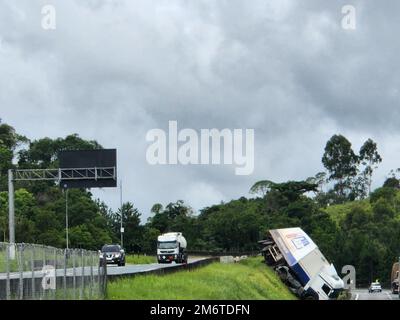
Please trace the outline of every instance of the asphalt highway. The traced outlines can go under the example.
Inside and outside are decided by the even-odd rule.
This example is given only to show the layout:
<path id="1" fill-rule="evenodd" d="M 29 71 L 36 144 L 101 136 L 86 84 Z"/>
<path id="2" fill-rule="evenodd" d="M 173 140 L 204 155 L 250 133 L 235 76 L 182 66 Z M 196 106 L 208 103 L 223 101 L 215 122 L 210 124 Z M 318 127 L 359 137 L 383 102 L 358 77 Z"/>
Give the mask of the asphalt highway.
<path id="1" fill-rule="evenodd" d="M 390 290 L 383 289 L 382 292 L 377 292 L 369 293 L 367 288 L 363 289 L 360 289 L 352 290 L 352 300 L 399 300 L 399 295 L 397 294 L 392 294 Z"/>
<path id="2" fill-rule="evenodd" d="M 112 276 L 125 275 L 140 273 L 161 269 L 174 267 L 178 265 L 174 262 L 170 264 L 160 264 L 156 263 L 148 264 L 133 264 L 120 267 L 116 265 L 107 265 L 107 274 Z M 78 276 L 82 275 L 82 273 L 86 276 L 92 275 L 97 277 L 99 269 L 97 265 L 92 267 L 76 267 L 75 270 L 73 268 L 61 269 L 57 269 L 56 272 L 57 277 L 68 276 Z M 33 271 L 16 272 L 12 272 L 8 275 L 10 279 L 28 278 L 41 278 L 44 276 L 44 272 L 41 270 Z M 197 261 L 206 259 L 208 258 L 202 257 L 194 257 L 189 258 L 188 265 Z M 7 280 L 7 273 L 0 273 L 0 280 Z"/>

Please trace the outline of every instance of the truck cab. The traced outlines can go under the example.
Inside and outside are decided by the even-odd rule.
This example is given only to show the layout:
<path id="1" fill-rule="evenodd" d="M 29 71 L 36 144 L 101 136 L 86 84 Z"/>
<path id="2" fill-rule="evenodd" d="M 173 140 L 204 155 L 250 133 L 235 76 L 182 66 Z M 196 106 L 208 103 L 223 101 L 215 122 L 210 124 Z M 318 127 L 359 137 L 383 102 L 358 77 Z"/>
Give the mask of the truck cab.
<path id="1" fill-rule="evenodd" d="M 188 257 L 186 250 L 187 244 L 186 240 L 180 232 L 169 232 L 171 233 L 166 233 L 159 236 L 157 240 L 157 257 L 158 263 L 173 263 L 171 262 L 180 263 L 187 263 Z"/>
<path id="2" fill-rule="evenodd" d="M 305 292 L 311 292 L 311 290 L 318 295 L 318 300 L 326 300 L 337 299 L 340 293 L 342 292 L 344 284 L 342 279 L 338 277 L 337 272 L 332 264 L 328 267 L 324 266 L 320 271 L 317 276 L 310 280 L 305 287 Z"/>

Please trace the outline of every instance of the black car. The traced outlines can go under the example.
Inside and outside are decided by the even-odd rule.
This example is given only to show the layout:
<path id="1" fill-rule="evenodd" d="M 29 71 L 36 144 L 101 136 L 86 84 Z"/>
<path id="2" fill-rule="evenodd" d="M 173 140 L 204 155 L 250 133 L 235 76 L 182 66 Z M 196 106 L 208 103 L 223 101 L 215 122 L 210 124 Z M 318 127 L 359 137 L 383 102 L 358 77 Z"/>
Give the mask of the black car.
<path id="1" fill-rule="evenodd" d="M 104 245 L 99 253 L 100 253 L 100 263 L 102 263 L 103 256 L 105 255 L 107 264 L 116 264 L 119 266 L 125 266 L 125 252 L 120 245 L 116 245 L 114 244 L 112 245 Z"/>

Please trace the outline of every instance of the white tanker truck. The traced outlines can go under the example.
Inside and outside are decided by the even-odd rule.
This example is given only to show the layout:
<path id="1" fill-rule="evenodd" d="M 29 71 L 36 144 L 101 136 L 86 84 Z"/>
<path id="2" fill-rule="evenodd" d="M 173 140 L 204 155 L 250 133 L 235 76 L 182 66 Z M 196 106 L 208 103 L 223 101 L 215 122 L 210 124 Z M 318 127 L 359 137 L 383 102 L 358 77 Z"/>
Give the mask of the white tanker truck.
<path id="1" fill-rule="evenodd" d="M 157 243 L 157 255 L 158 263 L 171 263 L 174 261 L 177 263 L 187 263 L 188 259 L 188 256 L 186 251 L 187 245 L 186 239 L 183 236 L 181 232 L 172 232 L 166 233 L 158 236 Z"/>

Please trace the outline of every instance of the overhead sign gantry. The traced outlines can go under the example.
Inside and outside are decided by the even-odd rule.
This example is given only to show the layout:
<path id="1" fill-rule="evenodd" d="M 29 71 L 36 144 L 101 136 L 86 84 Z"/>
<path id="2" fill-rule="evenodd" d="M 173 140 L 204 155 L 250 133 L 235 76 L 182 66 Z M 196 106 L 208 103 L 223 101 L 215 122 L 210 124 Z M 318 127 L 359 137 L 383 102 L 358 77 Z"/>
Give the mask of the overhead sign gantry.
<path id="1" fill-rule="evenodd" d="M 60 164 L 60 168 L 52 169 L 8 169 L 8 176 L 9 215 L 9 240 L 10 244 L 15 244 L 15 216 L 14 193 L 14 182 L 19 181 L 54 181 L 59 184 L 61 188 L 65 189 L 74 188 L 92 188 L 117 187 L 117 166 L 116 149 L 97 149 L 95 150 L 61 151 L 58 156 Z"/>

